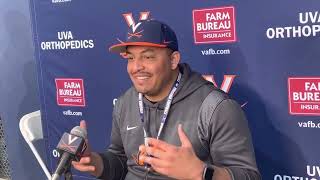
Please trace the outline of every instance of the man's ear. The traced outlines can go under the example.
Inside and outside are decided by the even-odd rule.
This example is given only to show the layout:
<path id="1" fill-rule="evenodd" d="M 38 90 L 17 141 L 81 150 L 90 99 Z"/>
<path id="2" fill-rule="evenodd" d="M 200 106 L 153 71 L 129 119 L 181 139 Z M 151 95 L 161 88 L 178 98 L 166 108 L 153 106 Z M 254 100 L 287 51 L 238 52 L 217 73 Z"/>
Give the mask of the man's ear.
<path id="1" fill-rule="evenodd" d="M 174 51 L 171 55 L 170 57 L 171 59 L 171 69 L 173 70 L 177 68 L 180 61 L 180 57 L 181 57 L 179 52 L 178 51 Z"/>

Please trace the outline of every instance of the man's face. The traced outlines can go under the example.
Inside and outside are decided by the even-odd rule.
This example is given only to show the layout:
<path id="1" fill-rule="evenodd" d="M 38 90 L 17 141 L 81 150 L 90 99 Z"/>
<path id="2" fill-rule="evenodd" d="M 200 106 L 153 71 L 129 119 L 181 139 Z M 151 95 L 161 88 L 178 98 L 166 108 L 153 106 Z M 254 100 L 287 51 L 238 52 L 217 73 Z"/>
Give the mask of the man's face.
<path id="1" fill-rule="evenodd" d="M 155 97 L 160 95 L 164 92 L 171 88 L 171 86 L 169 83 L 172 78 L 173 74 L 173 69 L 171 63 L 171 50 L 166 48 L 162 48 L 142 46 L 129 46 L 127 49 L 127 71 L 131 79 L 136 90 L 141 93 L 151 97 L 153 96 Z"/>

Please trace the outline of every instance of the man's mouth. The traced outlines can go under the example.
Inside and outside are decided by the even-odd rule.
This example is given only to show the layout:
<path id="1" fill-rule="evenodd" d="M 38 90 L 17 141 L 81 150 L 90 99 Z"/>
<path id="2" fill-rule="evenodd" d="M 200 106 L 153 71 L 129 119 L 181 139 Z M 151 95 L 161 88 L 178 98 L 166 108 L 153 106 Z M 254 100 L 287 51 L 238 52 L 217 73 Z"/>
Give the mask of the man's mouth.
<path id="1" fill-rule="evenodd" d="M 139 76 L 137 77 L 136 78 L 136 79 L 141 80 L 145 80 L 151 77 L 143 76 Z"/>
<path id="2" fill-rule="evenodd" d="M 151 75 L 147 73 L 137 73 L 132 76 L 137 80 L 146 80 L 152 77 L 151 76 Z"/>

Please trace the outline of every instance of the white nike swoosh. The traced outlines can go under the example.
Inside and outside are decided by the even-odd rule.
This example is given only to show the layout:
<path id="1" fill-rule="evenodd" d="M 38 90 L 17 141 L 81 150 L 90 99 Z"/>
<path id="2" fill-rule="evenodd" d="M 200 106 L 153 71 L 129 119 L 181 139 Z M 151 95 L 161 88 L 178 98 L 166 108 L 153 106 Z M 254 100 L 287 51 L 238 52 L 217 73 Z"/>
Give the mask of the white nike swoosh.
<path id="1" fill-rule="evenodd" d="M 241 109 L 242 108 L 247 105 L 248 101 L 244 103 L 241 105 Z"/>
<path id="2" fill-rule="evenodd" d="M 127 126 L 127 131 L 137 128 L 139 126 L 135 126 L 131 127 Z"/>

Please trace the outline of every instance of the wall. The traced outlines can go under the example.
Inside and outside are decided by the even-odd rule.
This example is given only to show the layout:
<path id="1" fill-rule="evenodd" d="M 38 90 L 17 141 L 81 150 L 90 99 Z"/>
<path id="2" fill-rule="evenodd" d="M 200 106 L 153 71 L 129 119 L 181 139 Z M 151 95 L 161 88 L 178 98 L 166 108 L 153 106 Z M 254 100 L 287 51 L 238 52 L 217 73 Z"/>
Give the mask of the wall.
<path id="1" fill-rule="evenodd" d="M 19 119 L 25 114 L 39 109 L 39 101 L 36 77 L 35 59 L 33 54 L 34 50 L 32 40 L 32 36 L 30 22 L 30 14 L 28 1 L 18 0 L 13 0 L 3 1 L 0 1 L 0 86 L 0 115 L 3 119 L 7 143 L 8 152 L 12 175 L 12 179 L 17 180 L 25 180 L 44 179 L 44 175 L 41 171 L 39 166 L 20 133 L 19 128 Z"/>

